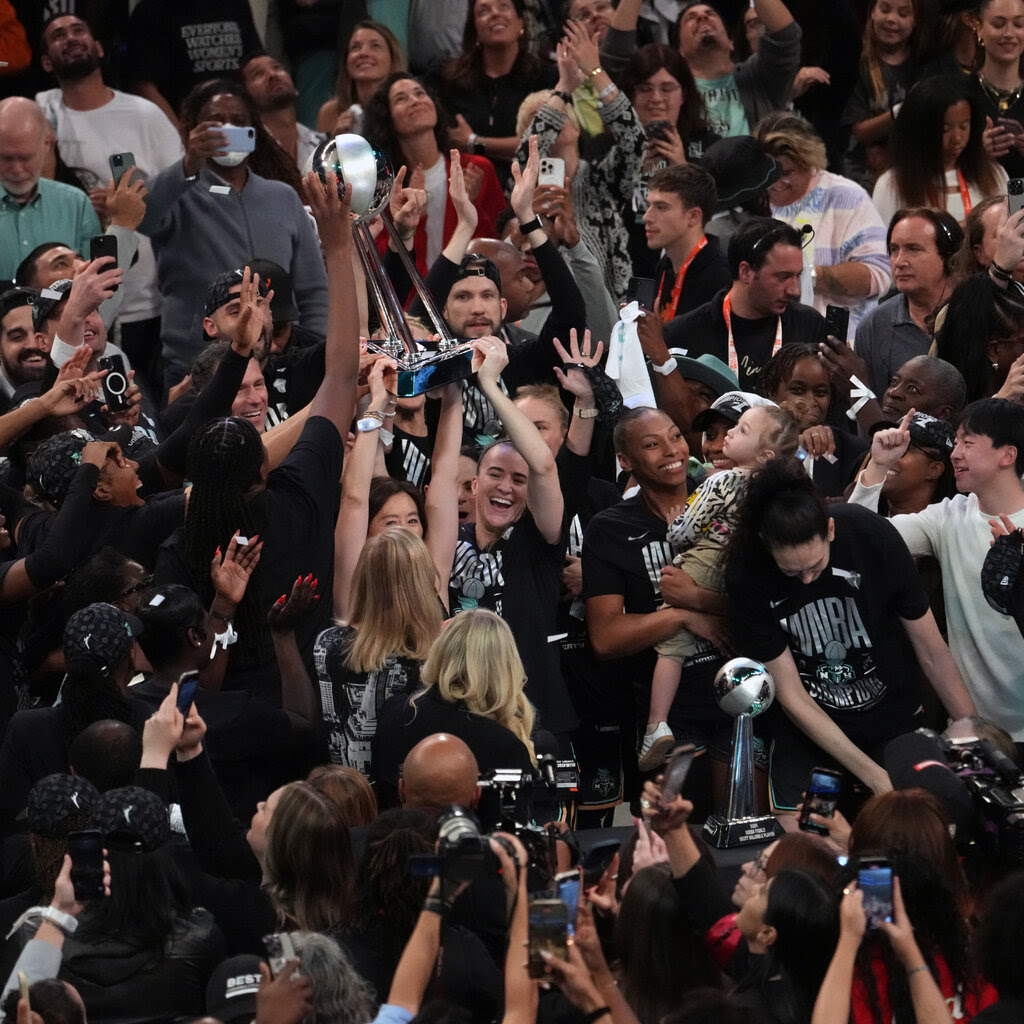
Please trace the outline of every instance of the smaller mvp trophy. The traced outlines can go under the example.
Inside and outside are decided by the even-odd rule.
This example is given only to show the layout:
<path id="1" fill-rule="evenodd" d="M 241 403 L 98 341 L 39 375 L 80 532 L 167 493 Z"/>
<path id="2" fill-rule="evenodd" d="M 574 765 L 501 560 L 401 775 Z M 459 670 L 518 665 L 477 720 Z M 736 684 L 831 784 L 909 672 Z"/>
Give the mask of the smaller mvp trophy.
<path id="1" fill-rule="evenodd" d="M 339 135 L 321 142 L 311 157 L 310 165 L 327 187 L 328 172 L 336 173 L 340 190 L 345 183 L 352 186 L 351 206 L 355 244 L 386 338 L 369 342 L 368 348 L 393 358 L 398 365 L 398 397 L 410 397 L 471 375 L 473 351 L 471 342 L 453 337 L 401 240 L 388 209 L 394 178 L 393 170 L 382 153 L 359 135 Z M 402 306 L 382 265 L 368 222 L 377 216 L 381 217 L 440 339 L 440 343 L 414 340 L 404 317 Z"/>
<path id="2" fill-rule="evenodd" d="M 711 815 L 704 824 L 706 840 L 719 849 L 768 842 L 782 834 L 783 829 L 774 816 L 756 814 L 754 786 L 753 718 L 765 711 L 774 700 L 774 680 L 763 664 L 747 658 L 734 658 L 723 665 L 716 674 L 714 685 L 715 696 L 720 709 L 735 718 L 732 746 L 731 775 L 727 810 L 724 815 Z"/>

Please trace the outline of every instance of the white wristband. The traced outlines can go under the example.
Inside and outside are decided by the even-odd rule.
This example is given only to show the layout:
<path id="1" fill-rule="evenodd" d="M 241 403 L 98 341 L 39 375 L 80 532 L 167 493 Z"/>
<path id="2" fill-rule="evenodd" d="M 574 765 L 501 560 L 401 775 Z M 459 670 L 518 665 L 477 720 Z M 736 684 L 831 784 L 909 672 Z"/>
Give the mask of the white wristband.
<path id="1" fill-rule="evenodd" d="M 66 935 L 73 935 L 77 929 L 79 923 L 75 917 L 54 907 L 48 906 L 36 906 L 27 910 L 15 921 L 6 937 L 8 940 L 25 922 L 34 920 L 47 921 L 53 925 Z"/>
<path id="2" fill-rule="evenodd" d="M 652 363 L 652 369 L 659 374 L 667 376 L 677 369 L 678 364 L 675 358 L 671 356 L 665 363 L 660 365 Z"/>

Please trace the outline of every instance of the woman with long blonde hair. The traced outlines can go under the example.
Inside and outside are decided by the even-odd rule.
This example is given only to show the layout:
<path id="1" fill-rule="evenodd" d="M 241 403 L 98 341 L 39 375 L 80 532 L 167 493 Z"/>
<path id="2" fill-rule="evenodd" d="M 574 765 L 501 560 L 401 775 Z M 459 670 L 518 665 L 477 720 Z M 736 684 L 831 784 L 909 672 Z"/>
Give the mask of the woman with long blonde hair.
<path id="1" fill-rule="evenodd" d="M 348 620 L 325 629 L 315 640 L 314 657 L 320 690 L 322 719 L 326 726 L 330 761 L 347 765 L 370 775 L 370 742 L 376 730 L 379 714 L 388 698 L 412 693 L 420 682 L 420 667 L 441 627 L 442 607 L 436 590 L 436 569 L 424 542 L 410 530 L 394 526 L 366 540 L 355 568 Z"/>
<path id="2" fill-rule="evenodd" d="M 420 672 L 422 688 L 409 698 L 390 701 L 383 711 L 373 745 L 373 771 L 381 807 L 395 800 L 400 767 L 409 751 L 425 736 L 444 731 L 463 740 L 474 754 L 481 772 L 494 768 L 511 768 L 530 772 L 537 765 L 532 741 L 534 710 L 524 693 L 525 673 L 510 629 L 505 621 L 490 610 L 476 609 L 457 614 L 435 641 Z"/>

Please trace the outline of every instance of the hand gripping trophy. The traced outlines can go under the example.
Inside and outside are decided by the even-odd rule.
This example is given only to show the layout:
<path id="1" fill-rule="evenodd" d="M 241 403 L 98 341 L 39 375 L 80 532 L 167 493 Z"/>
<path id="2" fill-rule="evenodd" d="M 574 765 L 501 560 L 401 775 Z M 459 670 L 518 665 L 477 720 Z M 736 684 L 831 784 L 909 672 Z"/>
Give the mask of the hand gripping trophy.
<path id="1" fill-rule="evenodd" d="M 722 848 L 767 842 L 782 834 L 782 827 L 774 816 L 757 814 L 754 794 L 752 721 L 770 706 L 774 698 L 774 680 L 762 663 L 746 658 L 734 658 L 724 664 L 717 672 L 714 683 L 715 696 L 720 708 L 735 719 L 733 735 L 730 785 L 727 812 L 710 816 L 704 824 L 705 837 L 714 846 Z"/>
<path id="2" fill-rule="evenodd" d="M 321 143 L 312 155 L 310 165 L 327 188 L 329 172 L 336 173 L 339 190 L 346 184 L 352 185 L 351 207 L 355 245 L 373 300 L 387 333 L 385 341 L 370 341 L 368 348 L 393 358 L 398 365 L 398 397 L 410 397 L 471 375 L 473 350 L 470 341 L 454 338 L 399 237 L 388 207 L 395 174 L 385 156 L 359 135 L 338 135 Z M 437 343 L 414 339 L 404 318 L 402 306 L 382 266 L 368 223 L 376 216 L 381 217 L 441 341 Z"/>

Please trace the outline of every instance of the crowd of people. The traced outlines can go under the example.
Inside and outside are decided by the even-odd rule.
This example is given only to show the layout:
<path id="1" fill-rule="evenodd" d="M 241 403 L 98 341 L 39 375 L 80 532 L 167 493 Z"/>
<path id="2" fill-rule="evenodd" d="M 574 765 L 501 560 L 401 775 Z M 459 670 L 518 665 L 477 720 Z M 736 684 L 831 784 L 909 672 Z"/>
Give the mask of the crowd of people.
<path id="1" fill-rule="evenodd" d="M 1024 0 L 277 0 L 0 0 L 0 969 L 0 1016 L 22 1024 L 576 1021 L 582 1024 L 931 1024 L 1024 1021 L 1024 990 L 1016 950 L 1024 906 L 1024 424 Z M 773 703 L 754 720 L 750 772 L 758 811 L 780 830 L 734 876 L 699 828 L 729 805 L 734 723 L 719 684 L 731 657 L 753 659 L 772 680 Z M 334 165 L 336 135 L 360 136 L 390 195 L 368 210 L 354 165 Z M 804 805 L 812 774 L 841 779 L 834 813 Z M 680 796 L 661 774 L 680 747 L 691 765 Z M 462 371 L 425 391 L 422 365 Z"/>

